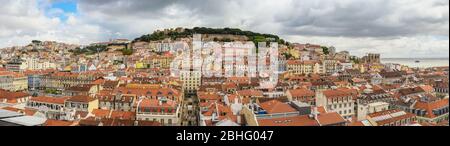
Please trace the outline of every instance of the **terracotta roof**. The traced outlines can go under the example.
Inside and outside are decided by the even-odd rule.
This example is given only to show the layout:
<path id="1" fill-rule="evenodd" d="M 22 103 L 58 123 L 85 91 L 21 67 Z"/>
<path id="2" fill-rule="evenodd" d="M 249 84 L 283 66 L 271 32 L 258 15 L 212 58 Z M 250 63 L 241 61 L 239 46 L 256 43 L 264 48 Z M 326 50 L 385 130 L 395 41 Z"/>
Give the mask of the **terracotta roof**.
<path id="1" fill-rule="evenodd" d="M 92 114 L 97 118 L 109 118 L 110 116 L 111 110 L 95 109 L 92 111 Z"/>
<path id="2" fill-rule="evenodd" d="M 19 78 L 24 77 L 26 76 L 22 73 L 18 73 L 9 71 L 0 71 L 0 76 L 10 76 L 15 78 Z"/>
<path id="3" fill-rule="evenodd" d="M 72 96 L 74 97 L 69 97 L 66 101 L 72 102 L 76 102 L 87 103 L 95 100 L 97 100 L 89 96 Z"/>
<path id="4" fill-rule="evenodd" d="M 428 85 L 423 85 L 425 86 L 420 86 L 420 88 L 423 88 L 421 89 L 428 93 L 430 93 L 434 91 L 434 88 L 432 86 Z"/>
<path id="5" fill-rule="evenodd" d="M 259 127 L 260 126 L 319 126 L 319 124 L 315 119 L 311 118 L 307 115 L 302 115 L 304 116 L 283 117 L 279 118 L 261 119 L 257 119 Z"/>
<path id="6" fill-rule="evenodd" d="M 311 97 L 315 96 L 315 93 L 313 91 L 306 89 L 302 88 L 300 89 L 291 90 L 287 91 L 291 93 L 290 94 L 294 97 Z"/>
<path id="7" fill-rule="evenodd" d="M 15 112 L 20 112 L 21 110 L 17 108 L 11 107 L 2 107 L 4 108 L 0 108 L 2 109 Z"/>
<path id="8" fill-rule="evenodd" d="M 448 106 L 449 106 L 449 99 L 447 98 L 448 99 L 439 100 L 432 102 L 426 102 L 418 101 L 414 106 L 415 109 L 419 109 L 426 110 L 426 115 L 424 115 L 428 118 L 433 118 L 437 117 L 433 112 L 433 110 L 442 108 Z"/>
<path id="9" fill-rule="evenodd" d="M 231 108 L 222 104 L 218 103 L 213 103 L 209 106 L 208 111 L 202 113 L 203 115 L 208 116 L 212 116 L 213 113 L 215 113 L 220 116 L 219 117 L 223 116 L 232 115 L 232 113 Z"/>
<path id="10" fill-rule="evenodd" d="M 29 108 L 21 109 L 13 107 L 2 107 L 4 108 L 0 108 L 2 109 L 15 112 L 21 113 L 28 116 L 34 116 L 34 115 L 37 111 L 37 110 Z"/>
<path id="11" fill-rule="evenodd" d="M 317 120 L 318 120 L 321 126 L 326 126 L 331 125 L 344 123 L 346 122 L 344 118 L 342 118 L 342 116 L 335 112 L 331 112 L 333 113 L 322 113 L 317 116 Z"/>
<path id="12" fill-rule="evenodd" d="M 222 84 L 222 88 L 225 90 L 230 89 L 237 89 L 237 85 L 235 83 L 231 82 L 227 82 Z"/>
<path id="13" fill-rule="evenodd" d="M 74 122 L 64 121 L 56 120 L 48 119 L 44 124 L 44 126 L 73 126 L 74 124 Z"/>
<path id="14" fill-rule="evenodd" d="M 321 106 L 319 107 L 317 107 L 318 112 L 322 114 L 327 113 L 327 109 L 326 111 L 325 107 Z"/>
<path id="15" fill-rule="evenodd" d="M 240 90 L 242 91 L 237 91 L 237 93 L 239 96 L 252 97 L 259 97 L 263 96 L 263 92 L 262 91 L 254 90 Z"/>
<path id="16" fill-rule="evenodd" d="M 110 87 L 116 87 L 119 83 L 119 81 L 105 81 L 103 85 L 103 86 Z"/>
<path id="17" fill-rule="evenodd" d="M 412 94 L 422 93 L 426 92 L 420 87 L 416 87 L 414 88 L 410 88 L 400 89 L 398 92 L 402 95 L 404 96 Z"/>
<path id="18" fill-rule="evenodd" d="M 262 97 L 264 98 L 259 98 L 256 100 L 260 102 L 258 103 L 263 103 L 273 101 L 271 100 L 276 100 L 283 103 L 287 103 L 290 102 L 288 98 L 284 96 L 279 97 L 274 99 L 275 98 L 268 98 Z"/>
<path id="19" fill-rule="evenodd" d="M 106 79 L 101 78 L 99 79 L 98 79 L 92 82 L 91 84 L 98 85 L 104 84 L 105 80 Z"/>
<path id="20" fill-rule="evenodd" d="M 123 119 L 134 120 L 136 116 L 136 113 L 134 112 L 118 111 L 112 111 L 111 116 L 110 118 L 115 119 Z"/>
<path id="21" fill-rule="evenodd" d="M 261 108 L 265 110 L 268 114 L 285 113 L 295 112 L 298 111 L 289 105 L 290 104 L 283 103 L 277 100 L 273 100 L 271 101 L 265 102 L 260 104 Z"/>
<path id="22" fill-rule="evenodd" d="M 222 98 L 216 93 L 202 92 L 198 92 L 197 94 L 199 99 L 210 100 L 219 100 Z"/>
<path id="23" fill-rule="evenodd" d="M 339 89 L 337 90 L 329 90 L 323 91 L 323 94 L 328 98 L 336 98 L 352 96 L 352 97 L 357 96 L 357 90 L 353 89 Z"/>
<path id="24" fill-rule="evenodd" d="M 63 98 L 51 97 L 40 96 L 38 97 L 33 97 L 29 100 L 31 101 L 43 103 L 61 104 L 63 105 L 65 102 L 69 97 L 61 97 Z"/>
<path id="25" fill-rule="evenodd" d="M 19 98 L 22 98 L 30 96 L 28 93 L 22 92 L 12 92 L 1 89 L 0 90 L 0 99 L 15 100 Z"/>
<path id="26" fill-rule="evenodd" d="M 176 102 L 172 100 L 167 100 L 167 102 L 159 104 L 160 103 L 158 99 L 150 99 L 144 98 L 146 99 L 142 99 L 139 103 L 138 102 L 139 106 L 138 108 L 176 108 L 177 106 L 177 102 Z"/>

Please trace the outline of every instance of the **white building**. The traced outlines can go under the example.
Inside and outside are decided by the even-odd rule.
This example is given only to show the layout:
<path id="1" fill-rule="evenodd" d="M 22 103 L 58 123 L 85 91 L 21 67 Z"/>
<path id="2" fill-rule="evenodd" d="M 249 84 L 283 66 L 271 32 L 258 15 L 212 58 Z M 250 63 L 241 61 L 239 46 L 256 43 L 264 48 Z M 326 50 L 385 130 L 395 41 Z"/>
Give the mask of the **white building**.
<path id="1" fill-rule="evenodd" d="M 376 102 L 374 103 L 366 104 L 358 103 L 357 112 L 357 120 L 360 121 L 366 120 L 368 115 L 374 113 L 388 110 L 389 108 L 389 103 L 383 102 Z"/>
<path id="2" fill-rule="evenodd" d="M 51 63 L 51 62 L 44 60 L 40 60 L 39 58 L 33 57 L 29 57 L 31 58 L 24 58 L 25 62 L 23 62 L 23 70 L 27 69 L 28 70 L 39 70 L 52 69 L 56 69 L 57 67 L 55 63 Z"/>
<path id="3" fill-rule="evenodd" d="M 341 88 L 339 89 L 332 90 L 318 91 L 316 93 L 316 103 L 318 107 L 322 106 L 326 108 L 327 111 L 332 112 L 336 112 L 340 114 L 344 119 L 350 120 L 355 114 L 355 102 L 357 94 L 357 91 L 353 89 Z"/>
<path id="4" fill-rule="evenodd" d="M 183 88 L 186 93 L 195 93 L 199 88 L 201 84 L 201 81 L 202 75 L 201 71 L 197 71 L 192 70 L 188 71 L 181 71 L 180 74 L 180 79 L 183 83 Z"/>

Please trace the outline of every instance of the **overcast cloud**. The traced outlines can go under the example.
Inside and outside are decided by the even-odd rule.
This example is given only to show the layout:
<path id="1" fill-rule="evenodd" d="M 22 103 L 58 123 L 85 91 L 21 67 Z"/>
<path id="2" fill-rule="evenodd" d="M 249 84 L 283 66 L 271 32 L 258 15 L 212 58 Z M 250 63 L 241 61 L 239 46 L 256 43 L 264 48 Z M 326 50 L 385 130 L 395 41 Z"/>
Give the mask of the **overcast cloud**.
<path id="1" fill-rule="evenodd" d="M 368 52 L 383 53 L 383 57 L 449 57 L 449 0 L 443 0 L 3 0 L 3 5 L 0 5 L 0 47 L 26 44 L 33 39 L 61 41 L 71 43 L 80 43 L 84 44 L 116 38 L 126 38 L 131 39 L 158 29 L 177 27 L 193 27 L 197 26 L 216 27 L 234 27 L 259 32 L 276 34 L 291 42 L 308 43 L 317 43 L 336 47 L 340 50 L 348 50 L 354 54 L 361 56 Z M 56 1 L 71 1 L 76 2 L 78 12 L 65 12 L 49 6 Z M 67 16 L 67 20 L 62 20 L 58 15 Z"/>

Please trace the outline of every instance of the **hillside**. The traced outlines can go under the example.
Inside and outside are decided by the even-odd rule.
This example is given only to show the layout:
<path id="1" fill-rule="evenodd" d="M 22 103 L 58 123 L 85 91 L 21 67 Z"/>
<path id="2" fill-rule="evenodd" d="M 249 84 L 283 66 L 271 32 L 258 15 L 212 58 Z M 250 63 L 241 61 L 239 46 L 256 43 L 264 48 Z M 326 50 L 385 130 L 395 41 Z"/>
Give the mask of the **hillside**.
<path id="1" fill-rule="evenodd" d="M 262 42 L 275 41 L 281 44 L 288 44 L 282 39 L 277 35 L 269 34 L 265 34 L 257 33 L 249 31 L 244 31 L 239 29 L 231 28 L 214 28 L 196 27 L 192 29 L 180 29 L 182 28 L 174 29 L 169 29 L 162 31 L 157 31 L 151 34 L 144 35 L 140 37 L 135 39 L 134 42 L 141 41 L 149 42 L 152 41 L 159 41 L 167 39 L 176 40 L 182 38 L 187 38 L 192 37 L 193 34 L 203 34 L 211 36 L 216 36 L 221 35 L 226 37 L 215 37 L 211 40 L 217 41 L 230 42 L 234 41 L 238 41 L 246 40 L 244 41 Z M 228 37 L 229 36 L 238 36 L 236 37 Z M 246 36 L 244 37 L 238 37 L 240 36 Z M 239 38 L 237 40 L 234 38 Z"/>

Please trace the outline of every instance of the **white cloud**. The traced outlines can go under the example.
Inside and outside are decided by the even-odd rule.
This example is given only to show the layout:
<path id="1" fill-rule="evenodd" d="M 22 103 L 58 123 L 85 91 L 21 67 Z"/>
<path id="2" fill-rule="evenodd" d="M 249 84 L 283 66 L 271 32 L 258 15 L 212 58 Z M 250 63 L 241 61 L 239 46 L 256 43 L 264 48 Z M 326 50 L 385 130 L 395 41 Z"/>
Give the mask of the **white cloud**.
<path id="1" fill-rule="evenodd" d="M 53 0 L 35 0 L 31 2 L 26 0 L 6 0 L 5 4 L 0 7 L 0 47 L 23 43 L 33 39 L 49 39 L 74 43 L 87 43 L 122 37 L 131 39 L 158 29 L 178 27 L 193 27 L 197 26 L 216 27 L 233 27 L 265 33 L 273 33 L 281 36 L 292 42 L 317 43 L 336 46 L 340 49 L 347 49 L 358 55 L 362 55 L 366 52 L 379 52 L 388 57 L 448 57 L 449 46 L 448 42 L 449 30 L 449 0 L 364 0 L 255 0 L 225 0 L 221 1 L 213 0 L 153 0 L 149 1 L 109 0 L 78 0 L 78 14 L 64 14 L 69 17 L 64 23 L 56 17 L 44 15 L 44 10 L 49 14 L 60 14 L 57 9 L 50 10 L 45 9 Z"/>

